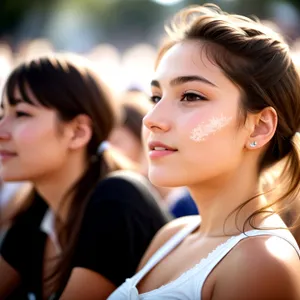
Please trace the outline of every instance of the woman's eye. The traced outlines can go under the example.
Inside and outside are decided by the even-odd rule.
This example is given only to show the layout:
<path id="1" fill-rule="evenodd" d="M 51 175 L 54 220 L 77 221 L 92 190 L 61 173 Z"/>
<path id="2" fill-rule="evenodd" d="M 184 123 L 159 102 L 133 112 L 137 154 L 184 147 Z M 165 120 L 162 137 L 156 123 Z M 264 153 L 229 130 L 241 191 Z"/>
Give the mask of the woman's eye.
<path id="1" fill-rule="evenodd" d="M 151 102 L 155 103 L 154 104 L 158 103 L 161 99 L 161 97 L 157 96 L 151 96 L 150 98 Z"/>
<path id="2" fill-rule="evenodd" d="M 208 100 L 207 98 L 202 95 L 197 94 L 193 93 L 184 93 L 182 97 L 181 101 L 191 102 L 200 101 Z"/>
<path id="3" fill-rule="evenodd" d="M 18 118 L 23 117 L 27 117 L 31 116 L 27 113 L 21 111 L 17 111 L 16 113 L 16 117 Z"/>

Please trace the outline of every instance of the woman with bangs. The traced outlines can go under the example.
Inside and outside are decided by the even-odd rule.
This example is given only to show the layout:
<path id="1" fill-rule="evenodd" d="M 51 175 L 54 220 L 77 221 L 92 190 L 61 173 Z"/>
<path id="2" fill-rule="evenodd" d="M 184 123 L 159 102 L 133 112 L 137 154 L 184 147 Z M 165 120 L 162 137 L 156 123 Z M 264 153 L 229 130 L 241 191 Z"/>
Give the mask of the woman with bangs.
<path id="1" fill-rule="evenodd" d="M 143 118 L 148 138 L 149 179 L 154 185 L 170 187 L 187 186 L 202 216 L 185 217 L 171 222 L 161 229 L 154 239 L 141 262 L 137 274 L 124 282 L 108 299 L 113 300 L 131 299 L 226 300 L 300 300 L 300 275 L 299 248 L 293 236 L 279 215 L 283 208 L 289 209 L 288 202 L 299 200 L 300 188 L 300 80 L 287 45 L 279 35 L 257 22 L 242 16 L 227 14 L 215 5 L 203 5 L 184 9 L 176 15 L 169 31 L 169 40 L 160 50 L 152 83 L 152 99 L 156 106 Z M 276 186 L 262 186 L 262 180 L 275 167 L 277 171 Z M 276 197 L 278 184 L 281 194 Z"/>
<path id="2" fill-rule="evenodd" d="M 106 140 L 114 127 L 118 114 L 112 98 L 104 84 L 86 61 L 75 56 L 56 55 L 34 59 L 14 69 L 7 80 L 1 104 L 0 143 L 1 177 L 6 181 L 27 181 L 32 183 L 33 191 L 16 217 L 2 244 L 0 260 L 0 299 L 106 299 L 110 293 L 128 277 L 133 275 L 141 258 L 154 235 L 166 222 L 166 218 L 159 208 L 156 198 L 144 178 L 130 171 L 126 171 L 118 156 L 108 148 Z"/>

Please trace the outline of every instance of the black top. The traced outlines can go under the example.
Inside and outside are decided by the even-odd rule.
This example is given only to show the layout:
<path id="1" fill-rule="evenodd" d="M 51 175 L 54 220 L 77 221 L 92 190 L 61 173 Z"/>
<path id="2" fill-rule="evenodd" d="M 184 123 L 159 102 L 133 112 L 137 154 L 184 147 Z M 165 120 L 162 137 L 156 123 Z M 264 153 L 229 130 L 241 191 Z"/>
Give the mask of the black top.
<path id="1" fill-rule="evenodd" d="M 134 274 L 141 258 L 156 232 L 167 222 L 167 217 L 160 209 L 152 191 L 145 183 L 145 179 L 127 172 L 118 172 L 99 183 L 87 205 L 74 255 L 72 267 L 81 267 L 96 271 L 118 286 Z M 9 264 L 21 274 L 23 283 L 18 295 L 13 295 L 8 299 L 28 299 L 28 293 L 34 294 L 36 299 L 40 299 L 42 295 L 41 286 L 41 277 L 45 242 L 47 237 L 45 233 L 40 230 L 40 225 L 48 208 L 47 204 L 40 197 L 12 227 L 7 234 L 2 246 L 1 255 Z"/>

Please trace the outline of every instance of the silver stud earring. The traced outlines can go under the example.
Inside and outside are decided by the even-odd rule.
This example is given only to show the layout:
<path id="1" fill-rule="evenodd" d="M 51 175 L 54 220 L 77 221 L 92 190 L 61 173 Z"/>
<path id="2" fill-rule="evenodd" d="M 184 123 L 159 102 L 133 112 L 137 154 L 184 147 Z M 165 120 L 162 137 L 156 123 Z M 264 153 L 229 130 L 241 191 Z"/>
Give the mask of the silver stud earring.
<path id="1" fill-rule="evenodd" d="M 257 146 L 257 142 L 255 141 L 254 141 L 250 143 L 250 147 L 253 148 L 255 148 Z"/>

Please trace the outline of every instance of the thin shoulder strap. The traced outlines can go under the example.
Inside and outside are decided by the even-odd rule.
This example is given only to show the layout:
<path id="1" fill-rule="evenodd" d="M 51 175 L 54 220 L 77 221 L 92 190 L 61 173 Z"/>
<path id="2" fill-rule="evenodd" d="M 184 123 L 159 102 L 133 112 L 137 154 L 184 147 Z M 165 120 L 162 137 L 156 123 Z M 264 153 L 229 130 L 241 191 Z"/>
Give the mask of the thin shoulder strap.
<path id="1" fill-rule="evenodd" d="M 184 240 L 184 238 L 194 231 L 200 225 L 201 221 L 200 217 L 197 221 L 198 222 L 193 222 L 185 227 L 168 240 L 161 248 L 159 248 L 149 260 L 146 264 L 136 275 L 135 285 L 137 285 L 140 280 L 157 264 L 167 255 L 178 245 Z"/>
<path id="2" fill-rule="evenodd" d="M 252 236 L 257 236 L 270 235 L 278 237 L 284 240 L 292 246 L 295 250 L 299 257 L 300 259 L 300 250 L 298 245 L 295 239 L 291 233 L 291 232 L 286 229 L 276 229 L 272 230 L 252 230 L 245 233 L 243 238 L 242 239 Z"/>
<path id="3" fill-rule="evenodd" d="M 262 236 L 266 235 L 279 237 L 289 243 L 295 250 L 300 258 L 300 251 L 296 241 L 290 232 L 283 229 L 278 229 L 276 230 L 251 230 L 241 234 L 237 236 L 232 237 L 219 247 L 218 251 L 214 251 L 210 257 L 209 256 L 209 261 L 205 262 L 210 265 L 205 272 L 204 277 L 208 276 L 211 272 L 222 259 L 241 241 L 249 237 L 258 236 Z"/>

